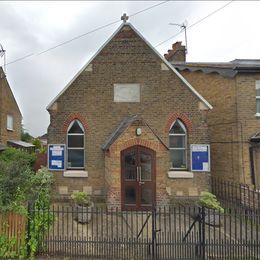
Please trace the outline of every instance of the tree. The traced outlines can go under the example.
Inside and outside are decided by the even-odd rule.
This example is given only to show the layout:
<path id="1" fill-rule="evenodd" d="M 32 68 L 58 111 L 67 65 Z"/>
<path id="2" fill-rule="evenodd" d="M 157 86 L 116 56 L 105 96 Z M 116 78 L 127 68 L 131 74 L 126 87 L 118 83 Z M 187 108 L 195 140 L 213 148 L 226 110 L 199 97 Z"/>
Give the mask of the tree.
<path id="1" fill-rule="evenodd" d="M 33 138 L 27 131 L 26 133 L 26 131 L 23 127 L 22 129 L 21 136 L 21 140 L 25 142 L 31 142 Z"/>

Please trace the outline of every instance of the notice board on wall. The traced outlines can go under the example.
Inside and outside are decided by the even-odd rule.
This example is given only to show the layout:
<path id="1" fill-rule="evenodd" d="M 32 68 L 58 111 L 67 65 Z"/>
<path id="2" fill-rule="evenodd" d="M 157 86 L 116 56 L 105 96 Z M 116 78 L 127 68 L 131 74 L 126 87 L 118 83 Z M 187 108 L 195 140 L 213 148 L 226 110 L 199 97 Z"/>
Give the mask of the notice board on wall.
<path id="1" fill-rule="evenodd" d="M 65 168 L 65 144 L 49 144 L 48 147 L 48 169 L 54 171 L 64 170 Z"/>
<path id="2" fill-rule="evenodd" d="M 210 172 L 210 145 L 206 144 L 191 144 L 191 170 L 194 171 L 199 171 Z"/>

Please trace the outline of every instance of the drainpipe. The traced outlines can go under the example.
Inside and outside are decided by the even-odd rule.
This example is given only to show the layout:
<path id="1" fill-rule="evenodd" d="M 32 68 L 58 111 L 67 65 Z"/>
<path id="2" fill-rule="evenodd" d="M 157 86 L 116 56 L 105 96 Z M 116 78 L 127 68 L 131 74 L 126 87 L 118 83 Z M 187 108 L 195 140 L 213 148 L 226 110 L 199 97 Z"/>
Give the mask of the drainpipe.
<path id="1" fill-rule="evenodd" d="M 244 169 L 244 157 L 243 152 L 244 148 L 243 141 L 243 129 L 242 124 L 239 119 L 238 114 L 238 101 L 237 84 L 237 75 L 235 77 L 235 103 L 236 115 L 236 119 L 238 126 L 239 124 L 240 130 L 240 135 L 241 151 L 241 160 L 242 172 L 242 176 L 239 176 L 239 181 L 240 181 L 242 177 L 244 183 L 246 183 Z"/>
<path id="2" fill-rule="evenodd" d="M 253 152 L 253 148 L 251 145 L 249 148 L 250 159 L 251 171 L 251 176 L 252 184 L 255 185 L 256 185 L 255 171 L 254 166 L 254 161 Z"/>

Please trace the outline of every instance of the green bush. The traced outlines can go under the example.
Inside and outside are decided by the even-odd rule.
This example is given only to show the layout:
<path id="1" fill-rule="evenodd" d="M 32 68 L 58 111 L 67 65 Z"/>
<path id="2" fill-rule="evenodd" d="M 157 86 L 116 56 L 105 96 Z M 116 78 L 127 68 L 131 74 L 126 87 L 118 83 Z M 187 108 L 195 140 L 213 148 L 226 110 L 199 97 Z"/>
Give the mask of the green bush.
<path id="1" fill-rule="evenodd" d="M 41 168 L 35 174 L 32 170 L 31 167 L 34 162 L 34 156 L 22 151 L 11 148 L 9 148 L 1 154 L 0 159 L 0 212 L 16 212 L 22 214 L 27 214 L 27 204 L 30 200 L 38 211 L 37 214 L 29 215 L 31 231 L 29 240 L 27 245 L 29 246 L 31 254 L 26 257 L 26 244 L 21 245 L 20 250 L 20 259 L 27 259 L 27 257 L 32 259 L 42 243 L 42 234 L 47 231 L 54 218 L 54 215 L 50 213 L 47 219 L 45 211 L 50 208 L 51 188 L 53 181 L 53 175 L 49 172 L 47 168 Z M 16 240 L 8 240 L 5 236 L 0 236 L 0 257 L 6 257 L 9 259 L 14 257 L 14 253 L 9 246 L 14 244 Z"/>
<path id="2" fill-rule="evenodd" d="M 215 195 L 209 192 L 202 192 L 199 200 L 199 204 L 202 206 L 209 208 L 219 210 L 222 214 L 224 211 L 224 210 L 221 206 L 219 201 L 217 199 Z"/>
<path id="3" fill-rule="evenodd" d="M 81 206 L 89 206 L 90 204 L 90 195 L 85 192 L 75 191 L 74 191 L 71 196 L 72 200 L 77 204 Z"/>
<path id="4" fill-rule="evenodd" d="M 41 141 L 37 138 L 33 140 L 32 143 L 34 146 L 35 144 L 35 149 L 38 150 L 40 150 L 42 146 Z"/>
<path id="5" fill-rule="evenodd" d="M 22 161 L 18 161 L 8 162 L 0 160 L 0 211 L 11 211 L 20 212 L 22 209 L 22 207 L 27 198 L 27 194 L 29 194 L 31 187 L 31 179 L 34 174 L 28 165 Z"/>
<path id="6" fill-rule="evenodd" d="M 45 209 L 49 207 L 50 203 L 51 190 L 53 182 L 53 174 L 49 172 L 47 168 L 46 167 L 42 167 L 42 168 L 38 170 L 36 174 L 32 175 L 30 181 L 31 188 L 31 192 L 28 198 L 29 200 L 34 201 L 34 202 L 36 206 L 42 208 L 40 209 Z"/>
<path id="7" fill-rule="evenodd" d="M 12 258 L 17 257 L 15 250 L 13 250 L 13 248 L 16 243 L 16 238 L 9 238 L 5 235 L 1 234 L 3 235 L 0 235 L 0 255 L 1 259 L 4 258 L 4 259 L 8 259 Z"/>
<path id="8" fill-rule="evenodd" d="M 32 207 L 38 211 L 35 215 L 35 213 L 29 216 L 30 220 L 30 224 L 31 228 L 30 237 L 28 244 L 30 248 L 30 258 L 33 258 L 39 248 L 42 244 L 42 238 L 43 240 L 42 234 L 46 233 L 54 219 L 54 215 L 49 212 L 47 217 L 46 209 L 47 211 L 50 206 L 50 199 L 51 189 L 53 181 L 53 177 L 52 173 L 50 173 L 46 167 L 42 167 L 42 168 L 38 170 L 36 174 L 31 178 L 32 192 L 32 197 L 29 198 L 33 200 Z"/>
<path id="9" fill-rule="evenodd" d="M 20 149 L 12 148 L 13 147 L 8 147 L 6 150 L 1 153 L 0 154 L 0 161 L 11 162 L 16 162 L 18 161 L 25 164 L 30 166 L 31 168 L 33 167 L 36 160 L 36 156 L 35 154 L 31 154 L 27 152 Z"/>

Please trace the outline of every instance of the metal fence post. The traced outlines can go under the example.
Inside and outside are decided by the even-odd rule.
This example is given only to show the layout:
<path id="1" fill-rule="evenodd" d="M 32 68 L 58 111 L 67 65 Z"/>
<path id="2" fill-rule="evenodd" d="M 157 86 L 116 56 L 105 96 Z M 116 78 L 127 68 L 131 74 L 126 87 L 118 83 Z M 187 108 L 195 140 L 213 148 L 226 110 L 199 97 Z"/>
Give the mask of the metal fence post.
<path id="1" fill-rule="evenodd" d="M 199 229 L 199 240 L 197 246 L 196 252 L 196 256 L 198 256 L 202 258 L 200 259 L 205 259 L 205 225 L 205 208 L 203 207 L 199 207 L 199 215 L 198 219 Z"/>
<path id="2" fill-rule="evenodd" d="M 155 206 L 152 210 L 152 259 L 155 260 L 157 259 L 157 254 L 156 239 L 156 231 L 157 233 L 156 226 L 156 209 Z"/>
<path id="3" fill-rule="evenodd" d="M 30 251 L 30 247 L 29 242 L 31 238 L 30 230 L 30 226 L 31 212 L 31 203 L 29 200 L 28 204 L 27 215 L 27 237 L 26 241 L 27 249 L 27 256 L 29 257 L 31 252 Z"/>
<path id="4" fill-rule="evenodd" d="M 202 233 L 201 242 L 202 255 L 202 259 L 206 259 L 205 252 L 205 248 L 206 246 L 205 241 L 206 243 L 205 238 L 205 214 L 206 216 L 205 211 L 205 207 L 202 207 L 202 211 L 201 220 L 202 224 L 201 222 Z M 209 215 L 209 212 L 208 213 Z"/>

